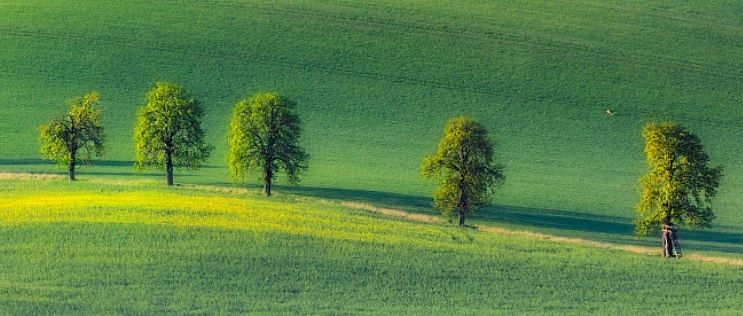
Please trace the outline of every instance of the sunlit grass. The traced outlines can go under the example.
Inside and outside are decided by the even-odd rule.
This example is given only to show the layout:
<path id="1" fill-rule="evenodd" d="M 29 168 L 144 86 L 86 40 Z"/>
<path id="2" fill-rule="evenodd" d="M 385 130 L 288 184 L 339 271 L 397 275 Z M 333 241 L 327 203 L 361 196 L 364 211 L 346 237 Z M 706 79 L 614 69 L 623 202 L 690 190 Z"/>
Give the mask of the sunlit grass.
<path id="1" fill-rule="evenodd" d="M 497 159 L 505 164 L 507 179 L 490 208 L 476 214 L 470 221 L 578 238 L 656 246 L 657 240 L 633 240 L 631 223 L 638 179 L 645 167 L 639 130 L 647 120 L 675 120 L 699 134 L 714 163 L 725 164 L 725 175 L 715 207 L 718 218 L 710 231 L 682 231 L 682 249 L 741 255 L 743 169 L 741 139 L 743 1 L 416 1 L 396 0 L 356 1 L 272 0 L 190 1 L 2 0 L 0 10 L 0 171 L 58 172 L 59 176 L 0 176 L 0 314 L 203 314 L 238 313 L 346 314 L 355 313 L 481 314 L 512 313 L 738 314 L 743 308 L 743 274 L 739 267 L 660 258 L 523 237 L 484 233 L 445 225 L 395 220 L 306 196 L 344 199 L 430 213 L 431 184 L 419 179 L 420 158 L 434 149 L 445 120 L 464 113 L 484 123 L 497 141 Z M 220 187 L 230 181 L 225 165 L 225 134 L 231 106 L 239 99 L 260 90 L 276 90 L 296 100 L 306 129 L 302 139 L 312 158 L 300 188 L 279 187 L 270 201 L 251 188 Z M 164 175 L 158 170 L 136 174 L 131 165 L 133 120 L 146 90 L 157 80 L 179 81 L 205 104 L 207 137 L 216 149 L 206 169 L 177 171 L 176 183 L 210 184 L 163 189 Z M 79 169 L 79 183 L 68 184 L 53 164 L 38 160 L 38 127 L 65 111 L 65 98 L 100 89 L 108 142 L 106 160 Z"/>
<path id="2" fill-rule="evenodd" d="M 311 237 L 392 244 L 405 244 L 430 248 L 451 247 L 451 244 L 439 242 L 453 233 L 452 229 L 424 225 L 412 227 L 408 224 L 394 221 L 382 221 L 369 216 L 362 211 L 340 211 L 340 207 L 305 200 L 303 204 L 220 196 L 189 195 L 173 192 L 157 192 L 135 191 L 114 193 L 77 193 L 69 195 L 42 193 L 0 198 L 0 205 L 9 205 L 0 215 L 0 224 L 11 225 L 60 223 L 108 223 L 161 225 L 212 228 L 293 234 Z M 406 235 L 412 228 L 417 232 L 413 235 Z"/>
<path id="3" fill-rule="evenodd" d="M 4 0 L 0 5 L 0 115 L 0 171 L 53 171 L 53 164 L 38 161 L 38 127 L 64 112 L 67 98 L 93 90 L 101 91 L 107 140 L 107 156 L 94 167 L 80 167 L 80 178 L 133 176 L 132 131 L 136 112 L 148 88 L 157 80 L 175 81 L 200 98 L 206 109 L 205 129 L 215 151 L 207 169 L 176 172 L 176 183 L 229 183 L 225 160 L 227 124 L 232 106 L 241 98 L 262 90 L 275 90 L 296 100 L 305 127 L 302 141 L 312 158 L 302 183 L 306 186 L 379 191 L 429 197 L 432 185 L 420 179 L 419 164 L 424 155 L 434 150 L 444 124 L 453 115 L 469 115 L 487 126 L 496 141 L 497 159 L 505 165 L 507 179 L 495 199 L 500 204 L 631 218 L 637 199 L 637 181 L 645 169 L 640 129 L 647 120 L 673 120 L 685 124 L 700 137 L 715 163 L 724 163 L 726 173 L 716 205 L 720 223 L 741 231 L 743 220 L 736 211 L 743 208 L 743 176 L 743 147 L 734 145 L 743 135 L 740 125 L 743 84 L 740 49 L 743 44 L 743 3 L 737 1 L 714 2 L 662 1 L 520 1 L 430 2 L 397 0 L 357 1 L 178 1 L 105 2 L 97 1 Z M 162 182 L 161 172 L 147 171 L 147 177 Z M 612 108 L 617 114 L 608 118 L 606 108 Z"/>
<path id="4" fill-rule="evenodd" d="M 169 189 L 148 183 L 106 184 L 84 181 L 72 184 L 62 180 L 23 180 L 0 181 L 0 276 L 0 313 L 243 313 L 247 312 L 268 313 L 387 313 L 600 312 L 629 313 L 660 311 L 733 313 L 740 310 L 743 279 L 738 266 L 678 261 L 519 236 L 488 233 L 437 223 L 419 223 L 397 220 L 357 209 L 350 209 L 333 201 L 282 194 L 266 200 L 257 190 L 192 186 Z M 665 295 L 669 287 L 676 289 L 673 296 L 661 302 L 654 298 Z"/>

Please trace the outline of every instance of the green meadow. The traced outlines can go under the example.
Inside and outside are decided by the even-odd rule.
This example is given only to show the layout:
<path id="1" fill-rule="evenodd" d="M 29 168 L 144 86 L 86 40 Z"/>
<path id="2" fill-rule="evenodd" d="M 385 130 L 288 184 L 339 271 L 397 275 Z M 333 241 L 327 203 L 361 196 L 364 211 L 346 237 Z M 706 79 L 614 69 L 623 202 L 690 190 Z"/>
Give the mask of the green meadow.
<path id="1" fill-rule="evenodd" d="M 94 89 L 102 92 L 108 150 L 105 160 L 81 169 L 82 176 L 158 178 L 162 172 L 154 170 L 137 175 L 131 166 L 133 156 L 132 131 L 137 107 L 143 103 L 145 93 L 157 79 L 180 82 L 207 106 L 207 134 L 216 149 L 206 169 L 176 173 L 176 182 L 223 184 L 230 182 L 226 166 L 226 127 L 233 104 L 241 98 L 262 90 L 276 90 L 297 100 L 305 127 L 304 144 L 311 156 L 310 167 L 301 184 L 304 192 L 321 196 L 393 202 L 404 208 L 427 209 L 432 186 L 419 178 L 419 163 L 425 154 L 434 150 L 443 125 L 453 115 L 466 114 L 486 124 L 497 143 L 497 157 L 506 167 L 506 182 L 493 199 L 494 207 L 481 213 L 482 217 L 512 224 L 514 216 L 523 225 L 580 234 L 618 234 L 631 241 L 633 209 L 638 197 L 637 180 L 645 169 L 640 127 L 649 120 L 675 120 L 699 134 L 714 162 L 725 166 L 725 175 L 716 204 L 718 218 L 712 239 L 728 241 L 716 249 L 740 253 L 743 198 L 743 146 L 739 146 L 743 82 L 741 51 L 743 44 L 743 5 L 735 1 L 691 5 L 684 1 L 630 2 L 579 1 L 559 4 L 547 1 L 507 2 L 449 2 L 377 1 L 370 3 L 303 1 L 209 1 L 119 2 L 77 1 L 73 4 L 51 1 L 8 1 L 0 3 L 0 85 L 0 110 L 5 118 L 0 121 L 0 170 L 45 172 L 56 171 L 52 164 L 38 159 L 38 126 L 63 113 L 68 99 Z M 569 216 L 572 223 L 598 222 L 581 230 L 559 222 Z M 611 118 L 604 113 L 609 107 L 617 114 Z"/>
<path id="2" fill-rule="evenodd" d="M 0 288 L 0 314 L 79 313 L 83 314 L 220 313 L 406 313 L 467 314 L 528 312 L 535 313 L 647 313 L 664 312 L 732 314 L 740 311 L 743 279 L 740 266 L 677 260 L 558 243 L 539 239 L 492 234 L 440 224 L 417 223 L 383 217 L 362 210 L 345 208 L 334 201 L 283 194 L 268 202 L 257 190 L 223 189 L 207 186 L 184 186 L 171 191 L 153 182 L 84 180 L 72 187 L 64 180 L 13 180 L 0 183 Z"/>
<path id="3" fill-rule="evenodd" d="M 251 1 L 235 0 L 105 1 L 1 0 L 0 5 L 0 172 L 65 173 L 39 158 L 39 126 L 64 113 L 69 99 L 95 89 L 101 92 L 107 150 L 104 160 L 79 168 L 79 183 L 0 177 L 0 314 L 193 312 L 440 313 L 534 312 L 539 313 L 633 313 L 642 312 L 735 313 L 743 310 L 740 266 L 660 258 L 527 238 L 490 234 L 438 224 L 411 223 L 341 206 L 342 202 L 358 202 L 431 215 L 431 184 L 420 179 L 421 158 L 435 150 L 444 123 L 453 115 L 467 115 L 486 125 L 496 142 L 496 156 L 505 166 L 506 179 L 488 206 L 467 222 L 616 244 L 660 248 L 658 237 L 634 239 L 632 222 L 639 193 L 637 181 L 645 170 L 641 127 L 648 121 L 676 121 L 699 135 L 714 164 L 724 165 L 724 177 L 714 206 L 717 218 L 712 229 L 681 229 L 681 245 L 685 253 L 743 259 L 743 25 L 743 1 L 724 0 L 706 3 L 683 1 L 352 1 Z M 271 89 L 295 99 L 304 125 L 303 144 L 312 158 L 299 186 L 277 186 L 278 196 L 268 201 L 254 192 L 259 182 L 242 187 L 231 184 L 226 164 L 226 130 L 232 106 L 243 97 Z M 207 139 L 216 148 L 204 169 L 176 171 L 175 181 L 183 185 L 168 191 L 162 170 L 134 171 L 132 134 L 136 111 L 150 87 L 158 80 L 178 82 L 205 104 Z"/>

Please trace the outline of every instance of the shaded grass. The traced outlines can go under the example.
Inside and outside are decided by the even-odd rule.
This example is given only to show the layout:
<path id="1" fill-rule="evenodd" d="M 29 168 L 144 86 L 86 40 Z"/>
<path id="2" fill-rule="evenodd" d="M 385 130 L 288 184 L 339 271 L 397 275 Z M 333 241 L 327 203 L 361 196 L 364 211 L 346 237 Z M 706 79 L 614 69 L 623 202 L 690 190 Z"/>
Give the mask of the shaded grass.
<path id="1" fill-rule="evenodd" d="M 467 223 L 475 224 L 495 225 L 516 229 L 524 229 L 568 237 L 578 237 L 596 241 L 643 246 L 659 246 L 659 236 L 636 238 L 634 232 L 633 216 L 623 216 L 597 215 L 589 213 L 551 209 L 532 208 L 509 205 L 491 205 L 470 215 Z M 377 207 L 398 209 L 408 212 L 437 216 L 441 213 L 431 207 L 432 203 L 431 199 L 410 195 L 373 191 L 302 187 L 280 187 L 280 189 L 302 196 L 319 197 L 355 203 L 362 203 Z M 694 229 L 686 227 L 681 228 L 681 249 L 699 252 L 721 253 L 726 255 L 743 256 L 743 236 L 737 226 L 717 225 L 710 229 Z"/>

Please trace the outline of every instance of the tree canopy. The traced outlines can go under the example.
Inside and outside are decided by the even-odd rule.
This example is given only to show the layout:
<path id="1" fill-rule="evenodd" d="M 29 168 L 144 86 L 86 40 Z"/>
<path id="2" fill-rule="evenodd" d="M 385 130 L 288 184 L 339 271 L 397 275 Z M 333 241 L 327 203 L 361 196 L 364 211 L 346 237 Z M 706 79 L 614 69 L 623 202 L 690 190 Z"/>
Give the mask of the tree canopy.
<path id="1" fill-rule="evenodd" d="M 717 191 L 722 173 L 721 167 L 708 167 L 709 159 L 698 137 L 680 125 L 673 123 L 649 123 L 644 126 L 642 134 L 645 140 L 645 149 L 646 159 L 649 169 L 640 181 L 641 197 L 637 207 L 636 233 L 641 236 L 660 229 L 664 229 L 664 234 L 671 233 L 668 237 L 675 240 L 675 224 L 685 224 L 691 226 L 709 227 L 715 216 L 710 204 Z M 668 249 L 672 253 L 674 249 Z"/>
<path id="2" fill-rule="evenodd" d="M 99 92 L 90 92 L 84 96 L 75 98 L 71 101 L 68 113 L 46 125 L 40 126 L 41 153 L 42 157 L 56 161 L 61 166 L 68 167 L 69 180 L 75 180 L 75 170 L 78 163 L 91 161 L 93 157 L 101 157 L 104 152 L 104 142 L 105 138 L 101 111 L 98 107 L 100 96 Z"/>
<path id="3" fill-rule="evenodd" d="M 157 82 L 153 88 L 146 95 L 146 102 L 139 110 L 134 132 L 135 154 L 135 165 L 140 169 L 147 167 L 162 167 L 166 168 L 167 185 L 173 185 L 173 167 L 184 167 L 195 169 L 207 160 L 213 148 L 205 142 L 205 131 L 202 127 L 204 111 L 200 102 L 188 93 L 180 85 L 166 82 Z"/>
<path id="4" fill-rule="evenodd" d="M 492 142 L 489 138 L 487 130 L 480 123 L 465 117 L 457 117 L 450 120 L 445 127 L 444 133 L 439 143 L 437 152 L 426 157 L 422 164 L 422 175 L 426 178 L 434 178 L 438 180 L 438 187 L 433 194 L 434 206 L 447 216 L 454 212 L 458 214 L 459 220 L 459 225 L 463 225 L 467 214 L 486 205 L 496 186 L 504 180 L 503 167 L 493 161 L 494 151 Z"/>
<path id="5" fill-rule="evenodd" d="M 228 157 L 229 169 L 234 180 L 238 182 L 245 182 L 250 174 L 260 174 L 264 183 L 264 192 L 267 196 L 271 196 L 271 186 L 274 178 L 278 172 L 283 171 L 286 175 L 289 182 L 294 184 L 298 182 L 300 173 L 307 169 L 308 153 L 298 144 L 301 133 L 301 121 L 296 111 L 296 103 L 289 99 L 274 92 L 260 92 L 251 97 L 238 101 L 234 108 L 229 126 L 228 137 L 229 148 Z"/>

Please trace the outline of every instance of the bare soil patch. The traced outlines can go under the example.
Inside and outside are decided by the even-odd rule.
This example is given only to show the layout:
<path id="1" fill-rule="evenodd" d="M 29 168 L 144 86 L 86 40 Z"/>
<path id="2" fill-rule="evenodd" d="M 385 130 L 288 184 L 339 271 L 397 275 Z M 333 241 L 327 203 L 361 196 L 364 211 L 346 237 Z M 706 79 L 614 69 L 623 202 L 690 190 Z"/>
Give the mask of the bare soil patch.
<path id="1" fill-rule="evenodd" d="M 58 174 L 36 173 L 18 173 L 4 172 L 0 172 L 0 181 L 5 180 L 58 180 L 64 178 L 64 176 Z"/>

